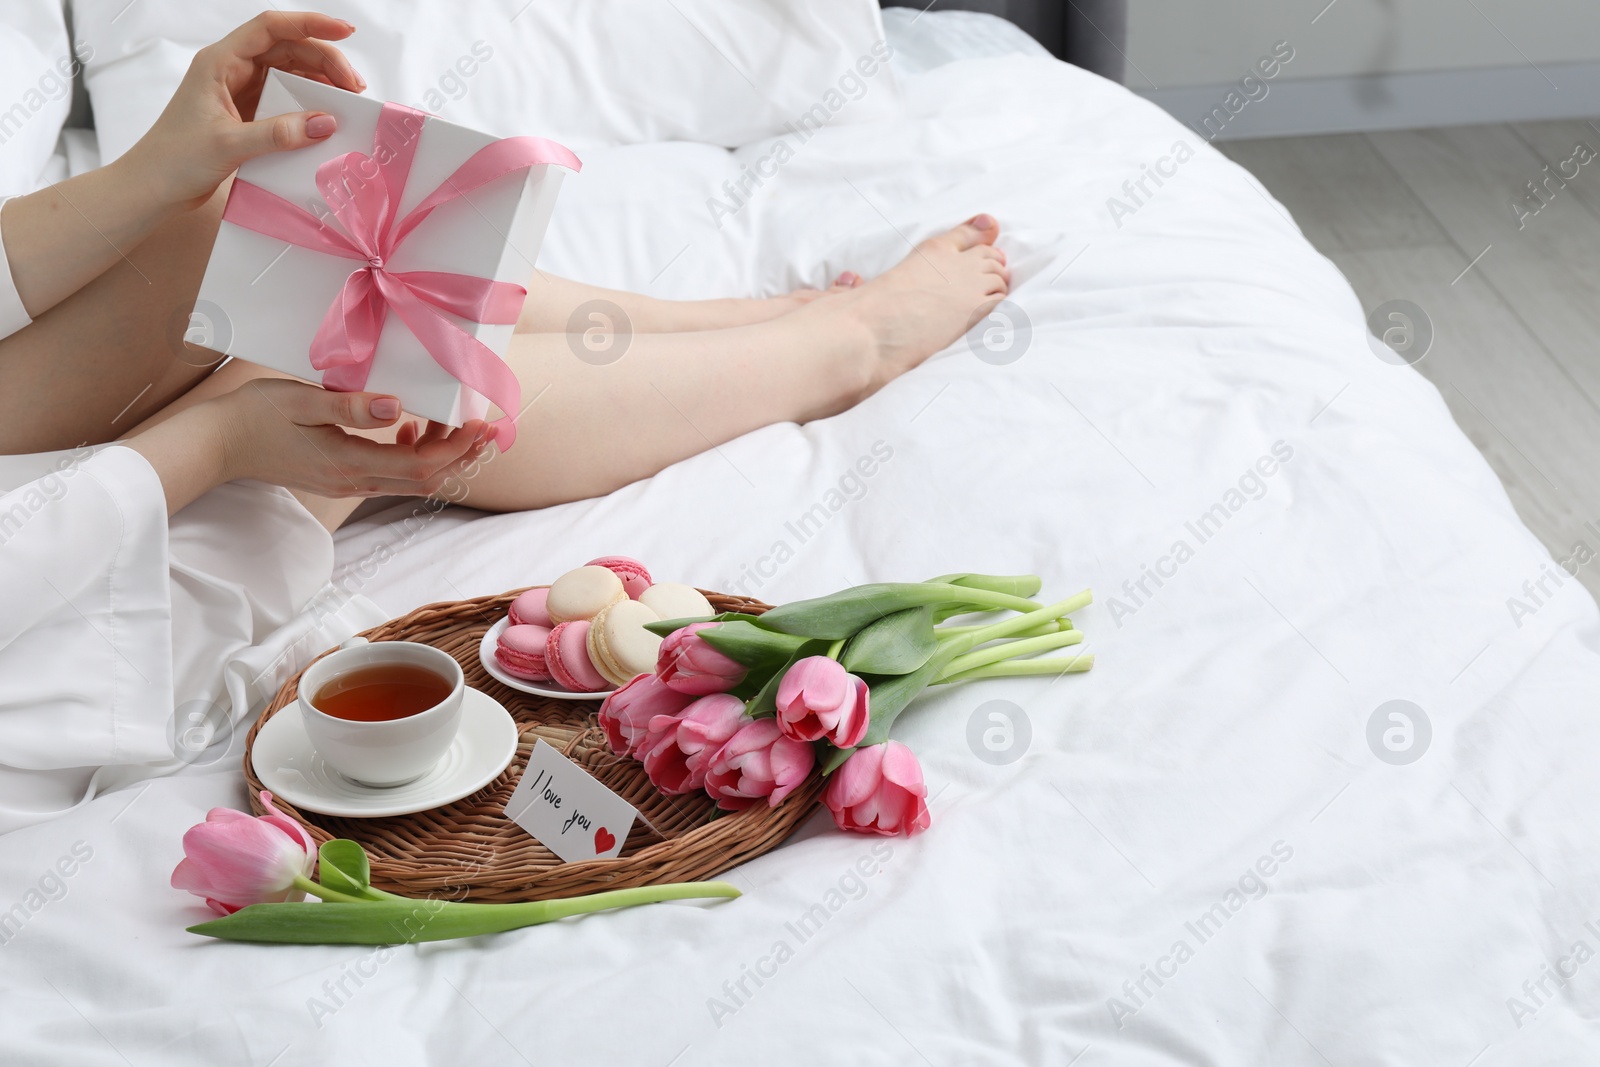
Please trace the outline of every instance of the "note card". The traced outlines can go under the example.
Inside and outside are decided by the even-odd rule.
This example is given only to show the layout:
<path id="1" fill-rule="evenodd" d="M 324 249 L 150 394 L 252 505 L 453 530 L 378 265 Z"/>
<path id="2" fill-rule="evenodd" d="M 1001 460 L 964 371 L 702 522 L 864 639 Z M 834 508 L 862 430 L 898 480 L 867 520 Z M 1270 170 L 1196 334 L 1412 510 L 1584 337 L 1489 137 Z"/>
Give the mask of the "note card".
<path id="1" fill-rule="evenodd" d="M 638 814 L 635 808 L 542 739 L 537 741 L 526 767 L 504 810 L 506 815 L 565 862 L 617 857 Z"/>

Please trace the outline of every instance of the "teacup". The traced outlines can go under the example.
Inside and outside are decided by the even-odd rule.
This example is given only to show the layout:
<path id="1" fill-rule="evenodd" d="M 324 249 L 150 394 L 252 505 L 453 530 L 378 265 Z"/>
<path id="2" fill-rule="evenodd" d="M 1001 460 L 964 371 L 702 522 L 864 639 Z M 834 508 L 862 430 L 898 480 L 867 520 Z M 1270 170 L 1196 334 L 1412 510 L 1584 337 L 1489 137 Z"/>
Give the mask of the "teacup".
<path id="1" fill-rule="evenodd" d="M 327 765 L 344 777 L 364 786 L 395 787 L 417 780 L 434 767 L 455 738 L 459 727 L 465 682 L 461 667 L 451 655 L 429 645 L 399 641 L 369 642 L 356 637 L 305 670 L 299 682 L 299 706 L 308 737 Z M 430 707 L 400 717 L 366 721 L 329 714 L 312 703 L 333 684 L 350 677 L 353 672 L 385 668 L 396 668 L 398 672 L 423 668 L 448 685 L 448 694 Z"/>

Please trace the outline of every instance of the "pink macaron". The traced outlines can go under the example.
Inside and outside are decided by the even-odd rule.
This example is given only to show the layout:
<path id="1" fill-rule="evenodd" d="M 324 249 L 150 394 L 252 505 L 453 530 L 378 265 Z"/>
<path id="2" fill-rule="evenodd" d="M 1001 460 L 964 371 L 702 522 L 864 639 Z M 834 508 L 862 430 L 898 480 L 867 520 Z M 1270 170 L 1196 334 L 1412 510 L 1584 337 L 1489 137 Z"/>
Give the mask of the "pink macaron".
<path id="1" fill-rule="evenodd" d="M 652 578 L 647 568 L 639 561 L 629 557 L 617 556 L 599 557 L 589 562 L 586 566 L 599 566 L 611 570 L 623 583 L 624 588 L 630 599 L 637 600 L 642 593 L 652 585 Z"/>
<path id="2" fill-rule="evenodd" d="M 509 608 L 509 617 L 511 625 L 535 625 L 549 628 L 554 625 L 547 611 L 548 587 L 540 587 L 527 590 L 512 601 Z"/>
<path id="3" fill-rule="evenodd" d="M 552 631 L 546 626 L 530 624 L 515 624 L 508 627 L 500 634 L 495 653 L 497 662 L 512 676 L 529 681 L 550 681 L 553 676 L 547 661 L 547 646 Z"/>
<path id="4" fill-rule="evenodd" d="M 584 618 L 561 623 L 550 631 L 546 651 L 546 664 L 556 682 L 568 689 L 579 692 L 597 692 L 611 687 L 610 683 L 593 665 L 586 647 L 590 621 Z"/>

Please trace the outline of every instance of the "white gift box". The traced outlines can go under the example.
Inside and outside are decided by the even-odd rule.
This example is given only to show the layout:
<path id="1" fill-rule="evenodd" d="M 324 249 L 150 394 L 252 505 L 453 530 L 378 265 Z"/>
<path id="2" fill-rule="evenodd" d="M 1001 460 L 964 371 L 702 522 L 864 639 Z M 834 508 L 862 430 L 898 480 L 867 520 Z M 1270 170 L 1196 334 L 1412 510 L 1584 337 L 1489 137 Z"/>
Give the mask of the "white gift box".
<path id="1" fill-rule="evenodd" d="M 205 335 L 189 339 L 214 349 L 315 383 L 324 377 L 309 359 L 313 339 L 358 262 L 265 235 L 223 220 L 197 298 L 192 325 Z M 543 164 L 506 174 L 434 209 L 397 248 L 384 267 L 391 272 L 428 271 L 468 275 L 527 287 L 566 170 L 562 166 Z M 278 196 L 343 231 L 316 185 L 318 166 L 352 151 L 371 156 L 383 103 L 273 69 L 267 77 L 255 117 L 314 110 L 334 115 L 339 126 L 332 136 L 312 147 L 260 157 L 242 166 L 237 177 Z M 487 414 L 488 401 L 447 372 L 392 309 L 383 322 L 365 389 L 398 397 L 407 413 L 455 426 Z M 477 152 L 499 139 L 431 116 L 422 116 L 410 172 L 394 218 L 403 218 Z M 514 324 L 482 324 L 443 311 L 443 315 L 502 358 L 514 333 Z"/>

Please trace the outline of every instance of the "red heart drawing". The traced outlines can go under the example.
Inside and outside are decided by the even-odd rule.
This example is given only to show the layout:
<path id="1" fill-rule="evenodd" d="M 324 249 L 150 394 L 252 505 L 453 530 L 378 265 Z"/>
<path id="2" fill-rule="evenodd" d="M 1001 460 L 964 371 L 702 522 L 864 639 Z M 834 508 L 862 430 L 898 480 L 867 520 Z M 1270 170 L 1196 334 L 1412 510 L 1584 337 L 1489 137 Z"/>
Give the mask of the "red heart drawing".
<path id="1" fill-rule="evenodd" d="M 600 827 L 594 834 L 594 842 L 597 855 L 606 853 L 616 845 L 616 837 L 604 827 Z"/>

